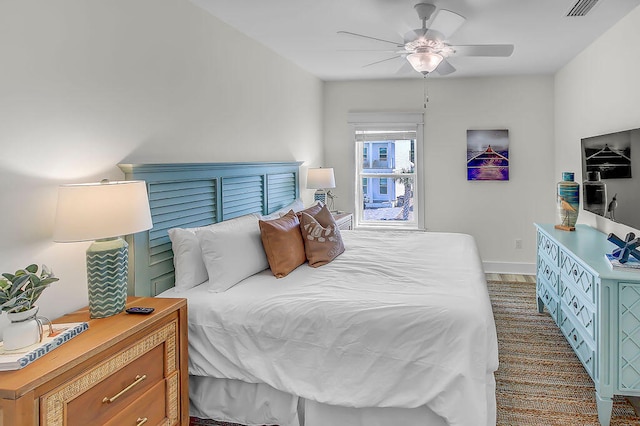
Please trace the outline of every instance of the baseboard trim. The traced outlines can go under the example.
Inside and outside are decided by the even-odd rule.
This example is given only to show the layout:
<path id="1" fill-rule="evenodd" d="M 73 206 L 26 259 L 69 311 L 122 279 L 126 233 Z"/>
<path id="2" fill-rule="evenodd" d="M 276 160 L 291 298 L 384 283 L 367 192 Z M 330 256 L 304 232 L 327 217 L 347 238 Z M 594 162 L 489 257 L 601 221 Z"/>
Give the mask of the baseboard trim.
<path id="1" fill-rule="evenodd" d="M 496 262 L 484 261 L 483 265 L 485 273 L 510 274 L 535 275 L 536 271 L 536 264 L 532 263 L 523 263 L 501 262 Z"/>

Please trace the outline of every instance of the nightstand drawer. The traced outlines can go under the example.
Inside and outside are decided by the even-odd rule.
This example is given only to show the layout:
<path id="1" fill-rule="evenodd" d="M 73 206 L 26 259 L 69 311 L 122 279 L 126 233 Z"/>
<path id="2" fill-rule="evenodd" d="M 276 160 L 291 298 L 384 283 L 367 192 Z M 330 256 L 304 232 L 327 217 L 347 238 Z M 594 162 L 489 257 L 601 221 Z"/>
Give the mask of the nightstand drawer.
<path id="1" fill-rule="evenodd" d="M 156 425 L 160 424 L 162 420 L 166 418 L 166 403 L 165 399 L 166 387 L 165 381 L 161 381 L 116 415 L 110 420 L 104 424 L 104 426 L 141 425 Z"/>
<path id="2" fill-rule="evenodd" d="M 113 374 L 97 383 L 91 388 L 74 399 L 67 404 L 68 419 L 74 419 L 67 424 L 87 425 L 93 422 L 103 423 L 105 419 L 111 418 L 117 415 L 122 409 L 145 393 L 148 389 L 161 382 L 163 378 L 163 346 L 159 345 Z"/>
<path id="3" fill-rule="evenodd" d="M 337 225 L 340 230 L 349 230 L 353 229 L 353 213 L 332 213 L 335 221 Z"/>

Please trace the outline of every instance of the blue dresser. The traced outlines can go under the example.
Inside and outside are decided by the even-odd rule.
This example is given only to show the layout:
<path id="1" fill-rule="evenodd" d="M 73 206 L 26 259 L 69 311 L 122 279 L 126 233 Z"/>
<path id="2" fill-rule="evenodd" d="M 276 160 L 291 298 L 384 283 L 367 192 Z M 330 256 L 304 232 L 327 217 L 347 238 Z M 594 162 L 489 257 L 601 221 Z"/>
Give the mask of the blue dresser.
<path id="1" fill-rule="evenodd" d="M 595 384 L 599 423 L 604 426 L 610 424 L 613 395 L 640 396 L 640 271 L 613 271 L 605 258 L 605 253 L 610 253 L 615 247 L 602 232 L 585 225 L 578 225 L 575 232 L 556 230 L 552 224 L 537 224 L 537 291 L 538 311 L 542 313 L 545 305 Z"/>

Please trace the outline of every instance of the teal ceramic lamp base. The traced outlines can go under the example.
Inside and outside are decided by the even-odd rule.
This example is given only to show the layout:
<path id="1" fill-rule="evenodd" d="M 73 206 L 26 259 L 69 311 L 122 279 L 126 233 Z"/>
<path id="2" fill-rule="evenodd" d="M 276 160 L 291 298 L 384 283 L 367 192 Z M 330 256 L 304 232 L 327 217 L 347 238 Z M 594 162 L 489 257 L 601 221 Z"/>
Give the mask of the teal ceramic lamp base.
<path id="1" fill-rule="evenodd" d="M 124 310 L 127 296 L 128 266 L 128 244 L 120 237 L 108 239 L 97 240 L 90 246 L 86 253 L 89 302 L 90 318 L 105 318 L 119 313 Z"/>
<path id="2" fill-rule="evenodd" d="M 317 202 L 321 202 L 324 204 L 326 204 L 326 191 L 324 190 L 317 190 L 314 194 L 314 201 Z"/>

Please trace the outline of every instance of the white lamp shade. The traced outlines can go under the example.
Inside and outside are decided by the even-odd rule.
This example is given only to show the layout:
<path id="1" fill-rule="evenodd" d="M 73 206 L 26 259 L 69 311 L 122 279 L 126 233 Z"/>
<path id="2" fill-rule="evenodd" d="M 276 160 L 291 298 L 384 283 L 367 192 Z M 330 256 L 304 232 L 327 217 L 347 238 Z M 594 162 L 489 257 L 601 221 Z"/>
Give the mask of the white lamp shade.
<path id="1" fill-rule="evenodd" d="M 334 172 L 333 168 L 309 168 L 307 174 L 307 182 L 306 187 L 309 189 L 318 189 L 335 188 L 335 181 Z"/>
<path id="2" fill-rule="evenodd" d="M 429 73 L 435 70 L 444 58 L 439 54 L 431 52 L 418 52 L 407 55 L 407 59 L 415 70 L 424 74 Z"/>
<path id="3" fill-rule="evenodd" d="M 153 226 L 150 211 L 145 181 L 121 181 L 112 182 L 63 185 L 59 186 L 57 209 L 53 239 L 57 242 L 73 242 L 94 240 L 117 237 L 147 230 Z"/>

